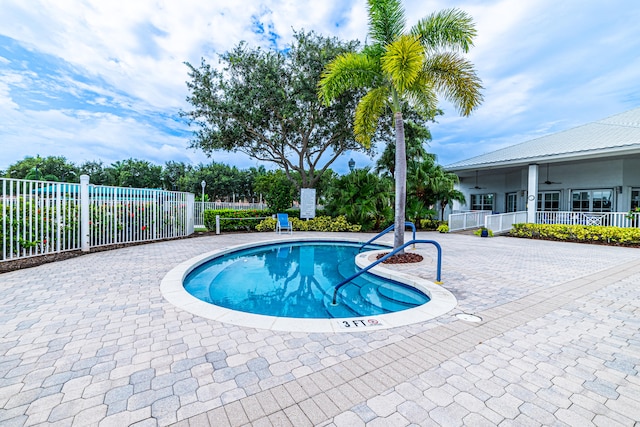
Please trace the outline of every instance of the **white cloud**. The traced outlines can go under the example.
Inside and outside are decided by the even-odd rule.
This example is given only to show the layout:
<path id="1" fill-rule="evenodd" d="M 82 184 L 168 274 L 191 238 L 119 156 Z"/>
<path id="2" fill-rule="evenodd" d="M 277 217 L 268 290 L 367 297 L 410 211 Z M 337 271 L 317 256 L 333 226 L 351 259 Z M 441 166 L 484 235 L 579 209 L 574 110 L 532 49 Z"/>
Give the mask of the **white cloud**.
<path id="1" fill-rule="evenodd" d="M 186 129 L 173 119 L 179 109 L 186 107 L 187 60 L 197 66 L 202 56 L 215 65 L 216 55 L 234 47 L 241 39 L 253 46 L 269 46 L 269 35 L 255 33 L 256 20 L 277 34 L 280 48 L 290 42 L 293 29 L 314 30 L 322 34 L 365 41 L 367 30 L 366 0 L 303 2 L 292 0 L 203 1 L 137 0 L 89 1 L 63 0 L 4 0 L 0 17 L 0 33 L 32 51 L 34 55 L 47 54 L 59 62 L 60 69 L 47 76 L 25 57 L 13 57 L 14 46 L 7 46 L 0 56 L 0 111 L 3 115 L 3 153 L 0 168 L 26 155 L 53 153 L 59 155 L 62 145 L 68 158 L 92 159 L 99 154 L 109 161 L 132 157 L 162 160 L 165 156 L 207 160 L 203 155 L 186 149 L 188 137 L 179 136 Z M 461 118 L 447 103 L 443 104 L 446 113 L 432 129 L 434 136 L 433 148 L 444 164 L 500 146 L 597 119 L 640 105 L 640 70 L 638 26 L 640 19 L 640 4 L 632 0 L 614 0 L 599 2 L 538 0 L 534 2 L 464 0 L 453 5 L 472 14 L 479 34 L 469 55 L 485 85 L 485 103 L 469 118 Z M 432 12 L 453 6 L 445 0 L 404 0 L 408 26 Z M 214 160 L 249 163 L 246 157 L 231 153 L 216 154 Z M 84 100 L 84 105 L 65 105 L 73 97 Z M 61 97 L 61 105 L 47 104 L 52 96 Z M 91 106 L 106 112 L 89 111 Z M 24 101 L 31 94 L 30 104 Z"/>

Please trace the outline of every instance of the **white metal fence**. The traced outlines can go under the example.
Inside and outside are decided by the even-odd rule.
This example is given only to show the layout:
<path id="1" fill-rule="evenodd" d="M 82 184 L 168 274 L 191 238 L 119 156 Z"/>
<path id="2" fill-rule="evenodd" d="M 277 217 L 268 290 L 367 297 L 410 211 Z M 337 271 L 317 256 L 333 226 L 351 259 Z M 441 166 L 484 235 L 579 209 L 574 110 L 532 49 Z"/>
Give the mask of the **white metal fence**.
<path id="1" fill-rule="evenodd" d="M 79 228 L 80 222 L 79 184 L 68 184 L 39 181 L 4 179 L 0 179 L 1 187 L 1 194 L 0 205 L 2 212 L 1 232 L 2 230 L 1 256 L 0 261 L 8 260 L 64 251 L 80 249 L 81 245 Z"/>
<path id="2" fill-rule="evenodd" d="M 182 237 L 193 233 L 193 204 L 194 194 L 160 190 L 97 186 L 89 186 L 90 198 L 90 243 L 91 247 L 125 243 L 139 242 L 169 238 Z"/>
<path id="3" fill-rule="evenodd" d="M 640 227 L 640 213 L 630 214 L 626 212 L 579 212 L 560 211 L 556 212 L 536 212 L 536 223 L 541 224 L 591 225 L 611 226 L 627 228 L 632 227 Z M 499 214 L 492 214 L 488 211 L 477 211 L 473 212 L 458 213 L 449 215 L 449 231 L 457 231 L 484 226 L 496 233 L 509 231 L 514 224 L 527 222 L 527 211 Z"/>
<path id="4" fill-rule="evenodd" d="M 596 225 L 622 227 L 640 227 L 640 214 L 629 214 L 625 212 L 579 212 L 560 211 L 556 212 L 536 212 L 536 223 L 543 224 L 589 225 Z"/>
<path id="5" fill-rule="evenodd" d="M 514 224 L 527 222 L 527 211 L 521 211 L 519 212 L 515 212 L 491 215 L 486 215 L 484 226 L 488 229 L 495 233 L 503 233 L 508 231 L 512 229 Z"/>
<path id="6" fill-rule="evenodd" d="M 237 210 L 249 210 L 253 209 L 258 210 L 267 209 L 267 203 L 242 203 L 238 202 L 234 203 L 230 202 L 204 202 L 196 201 L 194 207 L 194 223 L 198 226 L 203 226 L 204 224 L 203 212 L 207 210 L 232 209 Z"/>
<path id="7" fill-rule="evenodd" d="M 484 225 L 486 216 L 491 214 L 491 211 L 469 211 L 471 212 L 458 213 L 454 213 L 449 215 L 448 223 L 450 231 L 456 231 L 480 227 Z"/>
<path id="8" fill-rule="evenodd" d="M 193 233 L 194 194 L 159 190 L 96 186 L 89 185 L 88 177 L 82 176 L 80 184 L 22 180 L 0 178 L 0 208 L 2 212 L 0 252 L 0 262 L 35 256 L 80 249 L 87 250 L 91 247 L 116 244 L 138 242 L 185 236 Z"/>

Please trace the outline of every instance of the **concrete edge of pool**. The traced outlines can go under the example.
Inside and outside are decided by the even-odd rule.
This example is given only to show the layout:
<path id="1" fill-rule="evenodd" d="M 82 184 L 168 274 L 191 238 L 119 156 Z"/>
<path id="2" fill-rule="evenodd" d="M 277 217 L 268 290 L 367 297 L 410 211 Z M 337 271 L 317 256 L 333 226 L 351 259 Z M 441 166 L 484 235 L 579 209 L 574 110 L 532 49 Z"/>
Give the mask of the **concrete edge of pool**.
<path id="1" fill-rule="evenodd" d="M 398 312 L 364 317 L 324 319 L 290 318 L 269 316 L 237 311 L 211 304 L 198 299 L 187 292 L 182 282 L 190 272 L 205 262 L 230 252 L 263 245 L 305 241 L 336 241 L 336 238 L 306 238 L 302 237 L 270 240 L 261 242 L 221 248 L 184 261 L 168 272 L 162 280 L 160 286 L 163 297 L 171 304 L 192 314 L 208 319 L 239 326 L 280 331 L 313 333 L 352 332 L 369 330 L 386 329 L 424 322 L 442 315 L 452 310 L 458 303 L 452 292 L 425 279 L 378 265 L 369 271 L 379 276 L 394 280 L 417 289 L 428 295 L 432 301 L 417 307 Z M 378 251 L 369 251 L 356 256 L 356 264 L 361 268 L 369 265 L 368 256 Z M 339 239 L 355 243 L 363 243 L 356 240 Z"/>

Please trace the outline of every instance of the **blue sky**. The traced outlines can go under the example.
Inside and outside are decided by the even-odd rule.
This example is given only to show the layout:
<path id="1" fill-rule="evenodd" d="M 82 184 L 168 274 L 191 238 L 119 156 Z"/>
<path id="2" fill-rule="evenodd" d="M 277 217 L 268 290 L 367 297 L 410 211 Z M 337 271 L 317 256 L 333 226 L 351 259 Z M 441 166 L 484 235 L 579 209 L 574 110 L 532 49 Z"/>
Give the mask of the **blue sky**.
<path id="1" fill-rule="evenodd" d="M 211 63 L 217 63 L 216 55 L 231 49 L 244 39 L 252 46 L 285 48 L 294 30 L 305 29 L 346 39 L 365 40 L 367 27 L 366 0 L 326 0 L 319 2 L 288 0 L 227 2 L 186 0 L 86 1 L 60 0 L 38 1 L 2 0 L 0 18 L 0 170 L 27 156 L 61 155 L 78 164 L 88 160 L 101 160 L 106 164 L 132 157 L 160 164 L 170 160 L 197 163 L 213 160 L 245 168 L 258 165 L 256 161 L 237 153 L 215 153 L 212 158 L 188 147 L 191 131 L 178 116 L 179 109 L 188 109 L 185 60 L 196 65 L 203 56 Z M 409 26 L 432 11 L 458 6 L 473 16 L 479 33 L 470 57 L 483 81 L 485 102 L 471 117 L 461 118 L 449 104 L 441 103 L 445 112 L 431 128 L 433 139 L 429 149 L 445 165 L 496 149 L 607 117 L 640 106 L 640 3 L 635 0 L 537 0 L 404 1 Z M 346 172 L 348 159 L 353 156 L 358 167 L 372 164 L 374 160 L 360 153 L 347 153 L 333 167 L 339 172 Z"/>

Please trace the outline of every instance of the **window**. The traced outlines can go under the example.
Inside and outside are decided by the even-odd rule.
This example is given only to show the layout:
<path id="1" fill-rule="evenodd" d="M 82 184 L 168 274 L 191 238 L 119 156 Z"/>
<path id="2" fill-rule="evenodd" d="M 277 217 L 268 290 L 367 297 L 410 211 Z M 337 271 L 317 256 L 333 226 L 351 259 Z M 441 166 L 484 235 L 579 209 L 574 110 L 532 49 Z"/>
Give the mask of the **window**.
<path id="1" fill-rule="evenodd" d="M 636 188 L 633 188 L 631 192 L 631 203 L 630 208 L 633 209 L 640 207 L 640 189 Z"/>
<path id="2" fill-rule="evenodd" d="M 493 206 L 494 194 L 471 194 L 471 210 L 486 210 L 493 211 Z"/>
<path id="3" fill-rule="evenodd" d="M 559 211 L 560 191 L 554 191 L 552 192 L 542 192 L 538 193 L 537 210 L 540 211 Z"/>
<path id="4" fill-rule="evenodd" d="M 506 198 L 506 212 L 516 212 L 517 210 L 517 193 L 507 193 Z"/>
<path id="5" fill-rule="evenodd" d="M 608 189 L 606 190 L 577 190 L 572 192 L 572 210 L 578 212 L 611 212 L 612 210 L 613 190 Z"/>

